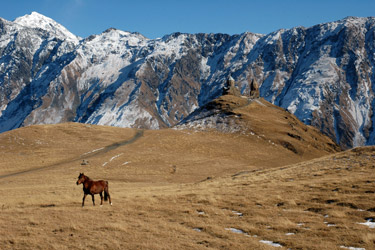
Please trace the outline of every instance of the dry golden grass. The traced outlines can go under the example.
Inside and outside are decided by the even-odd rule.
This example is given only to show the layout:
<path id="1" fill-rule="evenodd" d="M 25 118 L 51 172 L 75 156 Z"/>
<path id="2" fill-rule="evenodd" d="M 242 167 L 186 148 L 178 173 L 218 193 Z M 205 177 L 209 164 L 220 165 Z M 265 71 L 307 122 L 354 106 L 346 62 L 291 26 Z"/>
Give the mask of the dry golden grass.
<path id="1" fill-rule="evenodd" d="M 274 249 L 260 240 L 277 242 L 287 249 L 340 249 L 340 246 L 375 249 L 374 229 L 357 223 L 374 216 L 375 205 L 373 201 L 375 188 L 375 147 L 370 147 L 332 154 L 323 149 L 312 154 L 296 154 L 285 148 L 273 145 L 266 140 L 235 134 L 170 130 L 143 131 L 69 123 L 56 125 L 32 126 L 0 134 L 0 154 L 3 160 L 0 164 L 0 187 L 3 195 L 0 204 L 1 213 L 0 242 L 1 249 L 217 249 Z M 81 208 L 82 186 L 75 185 L 79 172 L 83 172 L 92 178 L 108 180 L 113 206 L 106 203 L 100 208 L 98 195 L 95 208 L 87 197 L 85 208 Z M 88 165 L 80 165 L 83 160 L 88 161 Z M 140 137 L 131 141 L 138 132 Z"/>

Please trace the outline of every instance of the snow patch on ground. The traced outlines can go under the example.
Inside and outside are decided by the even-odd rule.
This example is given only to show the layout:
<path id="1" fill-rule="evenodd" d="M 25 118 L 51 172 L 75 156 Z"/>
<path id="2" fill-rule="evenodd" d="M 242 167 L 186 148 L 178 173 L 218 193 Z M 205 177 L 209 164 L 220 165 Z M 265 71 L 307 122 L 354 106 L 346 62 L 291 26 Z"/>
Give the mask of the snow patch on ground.
<path id="1" fill-rule="evenodd" d="M 357 223 L 359 224 L 367 226 L 370 228 L 373 228 L 371 229 L 375 228 L 375 222 L 373 222 L 373 219 L 370 219 L 365 222 L 363 223 Z"/>
<path id="2" fill-rule="evenodd" d="M 281 244 L 273 242 L 274 241 L 263 240 L 258 241 L 260 242 L 274 247 L 283 247 Z"/>
<path id="3" fill-rule="evenodd" d="M 115 156 L 114 156 L 109 160 L 110 162 L 115 159 L 122 155 L 124 153 L 120 153 L 122 154 L 119 154 Z"/>
<path id="4" fill-rule="evenodd" d="M 233 210 L 232 213 L 241 217 L 243 216 L 243 213 Z"/>
<path id="5" fill-rule="evenodd" d="M 102 165 L 103 167 L 107 165 L 107 164 L 111 162 L 115 159 L 121 156 L 122 154 L 123 156 L 123 153 L 119 153 L 121 154 L 116 155 L 109 159 L 111 160 L 108 161 L 103 163 Z M 123 163 L 122 165 L 124 165 Z"/>
<path id="6" fill-rule="evenodd" d="M 247 233 L 240 229 L 234 228 L 226 228 L 224 229 L 230 231 L 234 233 L 243 234 L 248 237 L 249 237 L 251 236 Z"/>
<path id="7" fill-rule="evenodd" d="M 350 247 L 344 246 L 340 246 L 340 248 L 352 250 L 367 250 L 364 248 Z"/>
<path id="8" fill-rule="evenodd" d="M 87 153 L 82 154 L 82 156 L 96 152 L 104 149 L 104 147 L 96 149 L 95 149 L 89 152 L 85 152 Z"/>

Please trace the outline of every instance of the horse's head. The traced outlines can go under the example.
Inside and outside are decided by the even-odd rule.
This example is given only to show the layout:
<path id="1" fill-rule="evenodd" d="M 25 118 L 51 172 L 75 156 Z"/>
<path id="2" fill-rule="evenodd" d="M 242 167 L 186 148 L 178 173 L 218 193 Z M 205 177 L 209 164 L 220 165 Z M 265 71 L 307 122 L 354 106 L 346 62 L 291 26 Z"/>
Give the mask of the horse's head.
<path id="1" fill-rule="evenodd" d="M 84 173 L 80 173 L 80 176 L 79 174 L 78 179 L 76 183 L 78 185 L 82 183 L 86 180 L 86 175 L 85 177 Z"/>

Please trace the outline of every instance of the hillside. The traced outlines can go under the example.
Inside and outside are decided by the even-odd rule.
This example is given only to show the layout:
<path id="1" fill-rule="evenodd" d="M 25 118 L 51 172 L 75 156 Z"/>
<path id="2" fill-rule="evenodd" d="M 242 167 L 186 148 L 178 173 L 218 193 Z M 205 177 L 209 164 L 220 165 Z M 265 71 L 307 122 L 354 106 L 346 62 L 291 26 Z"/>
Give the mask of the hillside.
<path id="1" fill-rule="evenodd" d="M 371 147 L 336 153 L 327 152 L 327 142 L 321 143 L 321 147 L 311 147 L 311 154 L 301 154 L 296 138 L 285 135 L 289 122 L 293 116 L 289 116 L 285 125 L 265 127 L 264 131 L 274 132 L 275 138 L 287 140 L 297 149 L 296 153 L 284 147 L 270 143 L 266 133 L 264 138 L 252 137 L 240 132 L 199 131 L 195 129 L 138 130 L 73 123 L 53 125 L 40 125 L 21 128 L 0 134 L 1 161 L 0 166 L 0 187 L 4 195 L 0 202 L 1 212 L 0 245 L 5 249 L 61 248 L 92 249 L 110 248 L 115 249 L 179 249 L 183 248 L 206 249 L 230 248 L 247 249 L 274 249 L 268 244 L 279 244 L 285 248 L 320 249 L 338 249 L 342 247 L 358 247 L 370 249 L 375 245 L 372 229 L 368 227 L 375 216 L 372 199 L 375 188 L 373 165 L 375 149 Z M 109 181 L 113 206 L 92 206 L 90 199 L 86 199 L 86 206 L 81 209 L 82 187 L 75 184 L 80 171 L 95 179 L 105 179 Z M 261 128 L 261 119 L 251 119 L 249 109 L 257 110 L 266 107 L 286 116 L 286 112 L 261 100 L 237 109 L 235 100 L 231 99 L 231 113 L 241 114 L 245 123 L 260 122 L 253 127 L 254 133 Z M 306 140 L 312 134 L 308 127 L 306 134 L 297 134 Z M 294 131 L 301 133 L 299 123 L 294 121 Z M 218 99 L 214 103 L 223 104 L 224 100 Z M 274 114 L 276 123 L 281 119 Z"/>
<path id="2" fill-rule="evenodd" d="M 279 166 L 307 160 L 340 151 L 339 147 L 330 139 L 315 129 L 302 123 L 292 114 L 262 99 L 252 99 L 241 96 L 223 95 L 194 112 L 189 118 L 173 129 L 155 130 L 142 130 L 126 129 L 71 123 L 52 125 L 45 125 L 25 127 L 0 134 L 3 161 L 0 165 L 0 176 L 29 170 L 59 167 L 67 163 L 75 164 L 89 160 L 91 166 L 109 168 L 113 171 L 121 171 L 124 165 L 130 164 L 132 171 L 126 171 L 130 179 L 137 179 L 143 168 L 148 169 L 152 163 L 152 169 L 161 176 L 172 169 L 176 172 L 172 178 L 176 180 L 186 179 L 185 173 L 194 174 L 189 181 L 197 181 L 210 175 L 215 176 L 234 172 L 239 170 Z M 126 151 L 119 151 L 122 145 L 128 145 Z"/>
<path id="3" fill-rule="evenodd" d="M 262 98 L 251 98 L 244 96 L 237 96 L 229 94 L 218 97 L 195 111 L 188 117 L 173 128 L 178 129 L 190 129 L 196 131 L 219 131 L 223 133 L 237 133 L 250 138 L 258 142 L 267 143 L 275 147 L 276 152 L 278 147 L 283 147 L 296 154 L 309 158 L 318 157 L 323 152 L 330 153 L 340 151 L 340 148 L 328 137 L 320 133 L 316 128 L 306 125 L 300 121 L 292 114 L 285 110 L 270 103 Z"/>
<path id="4" fill-rule="evenodd" d="M 239 35 L 213 34 L 189 34 L 173 33 L 158 39 L 148 39 L 140 34 L 113 29 L 108 29 L 102 33 L 84 38 L 77 37 L 55 21 L 35 12 L 12 21 L 0 19 L 0 132 L 35 124 L 52 124 L 70 122 L 150 129 L 170 128 L 185 119 L 196 109 L 218 97 L 229 74 L 238 82 L 242 94 L 249 92 L 249 83 L 255 80 L 259 83 L 261 97 L 274 104 L 288 110 L 306 124 L 314 126 L 327 135 L 343 148 L 350 148 L 363 145 L 373 145 L 375 136 L 373 75 L 374 69 L 374 41 L 375 19 L 350 17 L 335 22 L 320 24 L 310 27 L 298 27 L 286 30 L 279 30 L 266 35 L 247 32 Z"/>

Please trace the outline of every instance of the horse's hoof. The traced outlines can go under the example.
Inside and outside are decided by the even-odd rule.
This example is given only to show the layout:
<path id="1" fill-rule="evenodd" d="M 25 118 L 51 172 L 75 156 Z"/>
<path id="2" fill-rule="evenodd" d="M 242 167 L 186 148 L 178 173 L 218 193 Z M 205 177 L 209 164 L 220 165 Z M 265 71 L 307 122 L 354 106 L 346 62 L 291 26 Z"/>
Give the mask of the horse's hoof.
<path id="1" fill-rule="evenodd" d="M 100 205 L 101 208 L 103 205 Z"/>
<path id="2" fill-rule="evenodd" d="M 112 206 L 112 203 L 109 204 Z"/>

